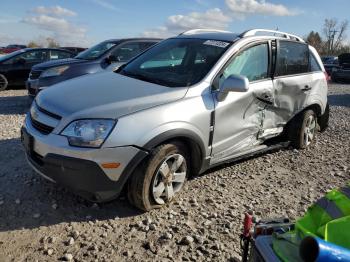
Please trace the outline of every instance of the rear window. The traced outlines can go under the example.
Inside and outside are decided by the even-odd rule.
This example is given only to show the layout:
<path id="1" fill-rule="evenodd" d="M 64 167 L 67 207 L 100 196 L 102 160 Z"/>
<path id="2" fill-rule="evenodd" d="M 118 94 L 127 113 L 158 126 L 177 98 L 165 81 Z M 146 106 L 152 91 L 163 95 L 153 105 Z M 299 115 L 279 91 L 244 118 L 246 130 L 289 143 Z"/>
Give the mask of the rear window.
<path id="1" fill-rule="evenodd" d="M 307 45 L 302 43 L 293 42 L 287 41 L 280 41 L 278 50 L 277 54 L 276 69 L 276 76 L 282 76 L 300 74 L 309 72 L 309 50 Z"/>

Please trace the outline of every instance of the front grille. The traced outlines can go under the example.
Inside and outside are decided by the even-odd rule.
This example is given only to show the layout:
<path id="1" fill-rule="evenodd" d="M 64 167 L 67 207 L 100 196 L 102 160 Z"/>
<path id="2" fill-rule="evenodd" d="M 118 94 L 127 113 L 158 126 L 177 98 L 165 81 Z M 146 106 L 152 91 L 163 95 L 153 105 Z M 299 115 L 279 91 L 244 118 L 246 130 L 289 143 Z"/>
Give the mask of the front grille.
<path id="1" fill-rule="evenodd" d="M 42 70 L 32 70 L 30 73 L 29 78 L 32 79 L 38 79 L 40 76 L 42 72 Z"/>
<path id="2" fill-rule="evenodd" d="M 49 115 L 49 116 L 58 120 L 60 120 L 63 118 L 60 116 L 55 114 L 48 111 L 41 107 L 37 105 L 36 105 L 39 111 L 47 115 Z"/>
<path id="3" fill-rule="evenodd" d="M 35 120 L 31 117 L 30 117 L 32 125 L 33 125 L 33 127 L 43 134 L 48 135 L 46 134 L 50 134 L 53 131 L 54 127 L 48 126 Z"/>

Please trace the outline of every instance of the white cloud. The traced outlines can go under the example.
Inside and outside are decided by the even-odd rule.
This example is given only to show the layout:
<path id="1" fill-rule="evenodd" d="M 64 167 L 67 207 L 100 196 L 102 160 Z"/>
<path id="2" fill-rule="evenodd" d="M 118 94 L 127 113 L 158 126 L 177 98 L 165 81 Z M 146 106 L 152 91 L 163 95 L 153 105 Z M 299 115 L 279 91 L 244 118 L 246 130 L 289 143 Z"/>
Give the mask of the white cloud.
<path id="1" fill-rule="evenodd" d="M 186 15 L 175 15 L 169 16 L 163 26 L 160 26 L 154 29 L 144 32 L 143 35 L 149 37 L 168 37 L 172 35 L 177 34 L 183 31 L 195 28 L 203 28 L 226 29 L 232 20 L 243 19 L 249 15 L 285 16 L 292 16 L 301 13 L 298 10 L 289 8 L 280 4 L 275 4 L 261 0 L 226 0 L 227 11 L 224 11 L 218 8 L 213 8 L 203 12 L 193 12 Z M 202 3 L 202 0 L 197 0 L 197 3 Z"/>
<path id="2" fill-rule="evenodd" d="M 86 36 L 86 29 L 83 27 L 77 25 L 71 21 L 67 20 L 66 16 L 72 16 L 78 15 L 72 11 L 59 6 L 55 6 L 53 7 L 38 7 L 32 10 L 33 11 L 33 15 L 28 16 L 23 19 L 22 22 L 32 25 L 41 30 L 47 31 L 50 35 L 48 36 L 53 38 L 57 41 L 62 45 L 79 45 L 77 46 L 87 45 L 88 43 Z"/>
<path id="3" fill-rule="evenodd" d="M 168 17 L 168 18 L 164 26 L 159 27 L 154 30 L 147 31 L 143 33 L 144 36 L 151 37 L 167 37 L 190 29 L 197 28 L 208 28 L 223 29 L 227 28 L 228 24 L 232 19 L 228 16 L 222 12 L 222 10 L 218 8 L 214 8 L 202 13 L 198 12 L 193 12 L 186 15 L 175 15 Z"/>
<path id="4" fill-rule="evenodd" d="M 119 8 L 118 8 L 114 5 L 107 1 L 103 0 L 92 0 L 94 3 L 104 8 L 114 11 L 119 11 Z"/>
<path id="5" fill-rule="evenodd" d="M 37 14 L 42 14 L 55 16 L 59 17 L 66 16 L 75 16 L 77 15 L 74 11 L 64 8 L 60 6 L 47 7 L 41 6 L 39 6 L 35 8 L 34 7 L 33 12 Z"/>
<path id="6" fill-rule="evenodd" d="M 238 14 L 243 15 L 250 15 L 259 14 L 273 16 L 290 16 L 297 15 L 299 11 L 289 9 L 289 8 L 283 5 L 279 4 L 275 4 L 267 2 L 264 0 L 226 0 L 226 4 L 230 10 L 231 11 Z"/>

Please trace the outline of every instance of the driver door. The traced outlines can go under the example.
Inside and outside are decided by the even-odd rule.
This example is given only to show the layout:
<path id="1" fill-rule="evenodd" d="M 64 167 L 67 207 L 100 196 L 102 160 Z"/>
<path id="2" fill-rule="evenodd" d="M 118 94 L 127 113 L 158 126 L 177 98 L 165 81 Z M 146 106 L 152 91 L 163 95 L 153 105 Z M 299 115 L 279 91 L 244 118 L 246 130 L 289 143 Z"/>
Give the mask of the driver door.
<path id="1" fill-rule="evenodd" d="M 215 97 L 215 123 L 212 141 L 212 154 L 211 165 L 230 158 L 252 149 L 261 143 L 259 137 L 263 132 L 266 126 L 265 119 L 269 112 L 266 108 L 274 104 L 273 93 L 273 83 L 271 77 L 271 60 L 270 56 L 271 52 L 270 43 L 266 41 L 251 44 L 233 55 L 231 59 L 221 70 L 213 82 L 214 89 L 219 93 L 220 85 L 231 75 L 239 75 L 246 76 L 249 81 L 249 90 L 246 92 L 229 92 L 225 100 L 220 102 Z"/>

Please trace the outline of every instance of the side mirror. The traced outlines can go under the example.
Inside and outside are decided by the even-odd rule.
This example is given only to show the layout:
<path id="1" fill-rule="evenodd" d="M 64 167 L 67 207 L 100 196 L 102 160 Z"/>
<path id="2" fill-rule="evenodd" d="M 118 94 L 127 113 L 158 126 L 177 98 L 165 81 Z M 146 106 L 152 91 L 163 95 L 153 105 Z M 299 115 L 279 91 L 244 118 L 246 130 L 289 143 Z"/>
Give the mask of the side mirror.
<path id="1" fill-rule="evenodd" d="M 110 56 L 106 57 L 106 62 L 109 64 L 117 62 L 120 62 L 120 58 L 118 56 L 112 55 L 108 55 Z"/>
<path id="2" fill-rule="evenodd" d="M 229 92 L 247 92 L 249 89 L 249 81 L 246 76 L 236 75 L 230 75 L 229 77 L 224 80 L 221 84 L 219 88 L 219 92 L 217 94 L 217 100 L 220 102 L 224 100 L 227 96 Z"/>

